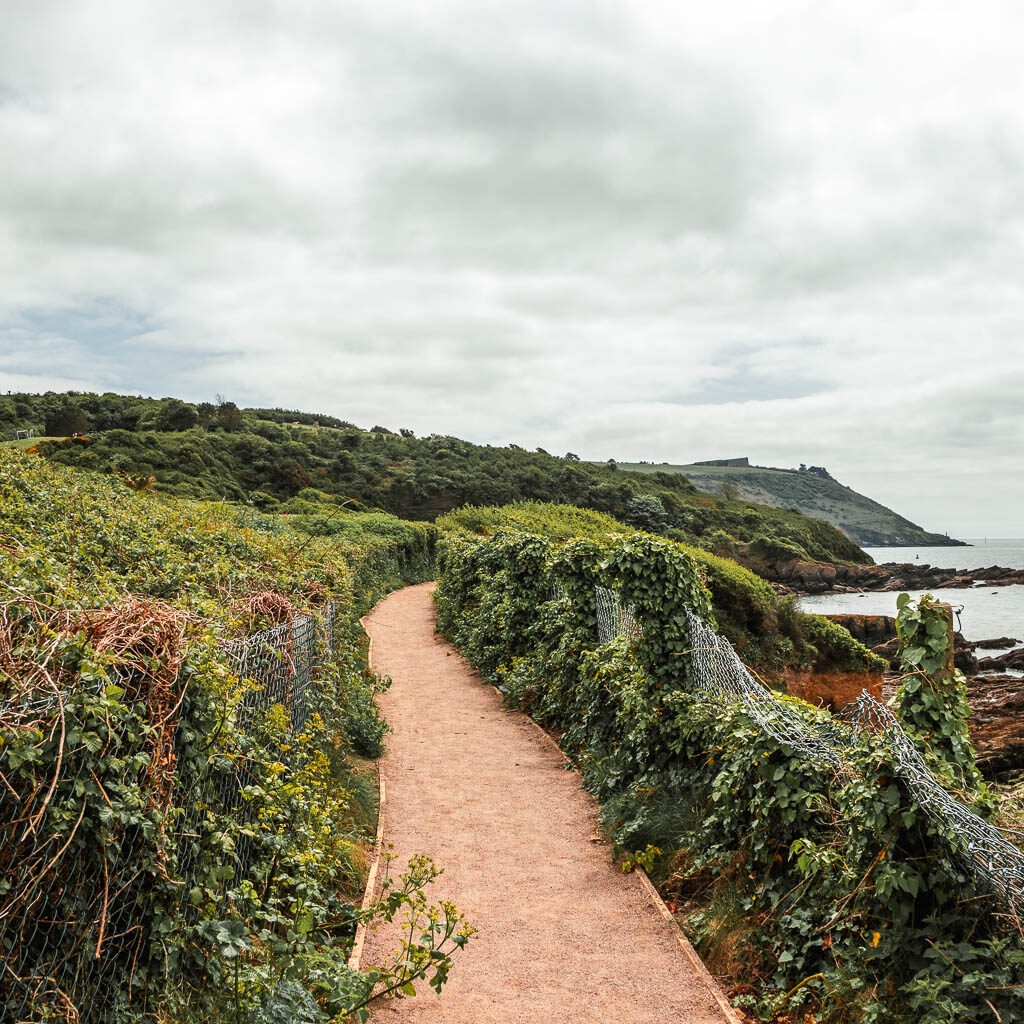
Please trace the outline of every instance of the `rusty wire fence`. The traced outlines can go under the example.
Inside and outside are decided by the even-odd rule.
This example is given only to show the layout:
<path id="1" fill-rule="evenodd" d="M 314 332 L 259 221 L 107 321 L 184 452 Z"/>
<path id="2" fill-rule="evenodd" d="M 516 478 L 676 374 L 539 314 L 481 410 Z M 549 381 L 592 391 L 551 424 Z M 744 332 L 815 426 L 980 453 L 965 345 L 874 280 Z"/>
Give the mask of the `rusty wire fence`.
<path id="1" fill-rule="evenodd" d="M 1023 837 L 990 824 L 948 793 L 933 773 L 891 710 L 866 692 L 834 716 L 824 711 L 811 720 L 748 671 L 727 639 L 716 632 L 690 609 L 686 610 L 690 643 L 687 655 L 695 690 L 718 701 L 738 703 L 764 733 L 811 760 L 835 770 L 852 768 L 851 752 L 865 734 L 881 738 L 892 754 L 897 773 L 914 802 L 922 809 L 948 843 L 954 859 L 982 888 L 995 894 L 1014 919 L 1024 918 L 1024 854 L 1014 841 Z M 637 636 L 641 629 L 632 607 L 623 603 L 615 590 L 597 587 L 598 638 L 603 644 L 619 636 Z"/>
<path id="2" fill-rule="evenodd" d="M 115 1005 L 133 1004 L 138 990 L 153 990 L 153 948 L 162 938 L 151 933 L 151 910 L 162 901 L 186 923 L 198 913 L 188 899 L 211 824 L 230 816 L 244 825 L 251 813 L 242 791 L 256 779 L 246 758 L 177 758 L 162 810 L 167 830 L 154 826 L 152 789 L 145 783 L 152 749 L 139 740 L 155 727 L 145 700 L 125 700 L 97 715 L 95 693 L 113 684 L 126 694 L 142 690 L 116 671 L 88 685 L 27 700 L 0 702 L 0 1021 L 62 1021 L 71 1024 L 101 1024 Z M 219 645 L 224 664 L 241 681 L 244 697 L 233 719 L 225 712 L 223 727 L 242 731 L 256 726 L 261 715 L 279 706 L 291 732 L 299 732 L 308 721 L 320 672 L 335 650 L 336 609 L 330 603 L 319 616 L 300 614 L 274 628 Z M 32 749 L 40 762 L 34 775 L 24 770 L 25 748 L 9 741 L 28 731 L 39 741 Z M 235 878 L 244 878 L 250 863 L 244 834 L 233 851 Z M 179 724 L 173 740 L 179 752 L 188 739 Z M 173 962 L 164 962 L 165 980 L 173 983 Z M 95 770 L 97 752 L 104 760 L 102 780 Z"/>

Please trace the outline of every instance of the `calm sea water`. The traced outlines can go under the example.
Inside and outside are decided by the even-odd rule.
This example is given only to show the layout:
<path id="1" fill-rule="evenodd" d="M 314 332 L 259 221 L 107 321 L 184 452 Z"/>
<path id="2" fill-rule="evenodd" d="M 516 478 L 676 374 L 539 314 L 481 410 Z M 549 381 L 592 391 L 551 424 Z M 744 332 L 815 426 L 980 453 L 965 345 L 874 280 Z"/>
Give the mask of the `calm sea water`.
<path id="1" fill-rule="evenodd" d="M 944 547 L 864 548 L 866 552 L 878 563 L 893 562 L 920 562 L 943 568 L 964 569 L 985 568 L 993 565 L 1012 568 L 1024 568 L 1024 539 L 1006 539 L 985 538 L 981 539 L 968 539 L 969 547 L 958 546 Z"/>
<path id="2" fill-rule="evenodd" d="M 974 640 L 1009 636 L 1024 641 L 1024 586 L 1015 585 L 1004 587 L 977 586 L 967 589 L 940 589 L 934 594 L 955 607 L 960 606 L 959 619 L 962 632 L 967 639 Z M 1024 568 L 1024 539 L 983 539 L 970 540 L 972 547 L 866 548 L 876 562 L 918 562 L 944 568 L 973 569 L 996 565 L 1013 568 Z M 800 607 L 807 612 L 895 615 L 897 593 L 868 593 L 806 596 L 800 599 Z M 913 597 L 920 597 L 923 591 L 911 591 Z"/>

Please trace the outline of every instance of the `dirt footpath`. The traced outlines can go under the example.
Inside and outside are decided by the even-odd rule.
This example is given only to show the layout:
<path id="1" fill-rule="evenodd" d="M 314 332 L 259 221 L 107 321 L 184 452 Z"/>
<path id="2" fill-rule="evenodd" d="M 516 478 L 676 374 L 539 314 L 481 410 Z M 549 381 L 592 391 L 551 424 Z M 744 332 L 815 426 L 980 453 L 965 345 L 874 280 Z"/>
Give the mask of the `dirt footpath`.
<path id="1" fill-rule="evenodd" d="M 635 875 L 622 875 L 611 863 L 609 845 L 599 841 L 596 803 L 581 789 L 578 774 L 563 770 L 564 760 L 525 715 L 504 709 L 497 693 L 481 681 L 448 643 L 435 634 L 431 583 L 398 591 L 379 604 L 366 619 L 375 671 L 392 677 L 393 686 L 378 700 L 393 729 L 380 767 L 387 786 L 383 841 L 393 844 L 402 866 L 413 852 L 427 853 L 446 869 L 430 897 L 452 899 L 480 933 L 456 956 L 449 982 L 439 997 L 422 982 L 414 999 L 387 1001 L 374 1011 L 375 1022 L 409 1021 L 436 1024 L 608 1024 L 654 1022 L 721 1024 L 729 1020 Z M 398 945 L 397 923 L 369 932 L 362 958 L 364 968 Z"/>

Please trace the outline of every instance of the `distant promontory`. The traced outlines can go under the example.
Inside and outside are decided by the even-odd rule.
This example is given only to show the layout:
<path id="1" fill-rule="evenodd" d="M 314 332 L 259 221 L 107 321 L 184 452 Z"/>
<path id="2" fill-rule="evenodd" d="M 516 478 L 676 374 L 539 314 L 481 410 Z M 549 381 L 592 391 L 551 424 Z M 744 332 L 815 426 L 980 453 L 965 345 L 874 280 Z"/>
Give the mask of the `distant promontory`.
<path id="1" fill-rule="evenodd" d="M 711 460 L 684 465 L 618 462 L 620 469 L 649 473 L 666 472 L 682 475 L 700 490 L 710 494 L 732 496 L 744 500 L 777 507 L 793 509 L 805 515 L 824 520 L 834 525 L 861 547 L 960 546 L 965 543 L 941 533 L 929 532 L 885 506 L 836 481 L 823 466 L 801 466 L 797 469 L 751 466 L 745 456 Z"/>

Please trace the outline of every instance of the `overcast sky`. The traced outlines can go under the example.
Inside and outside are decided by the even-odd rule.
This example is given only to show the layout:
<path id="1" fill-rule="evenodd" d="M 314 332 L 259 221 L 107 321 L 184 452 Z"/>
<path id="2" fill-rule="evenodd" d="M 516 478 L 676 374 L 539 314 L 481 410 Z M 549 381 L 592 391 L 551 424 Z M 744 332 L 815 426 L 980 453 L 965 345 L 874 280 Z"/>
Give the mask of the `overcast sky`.
<path id="1" fill-rule="evenodd" d="M 1015 0 L 958 2 L 543 3 L 308 0 L 150 3 L 5 0 L 0 11 L 0 388 L 109 390 L 325 411 L 354 421 L 619 460 L 685 461 L 742 455 L 766 465 L 825 464 L 836 477 L 928 527 L 964 536 L 1024 536 L 1022 461 L 1024 377 L 1024 10 Z"/>

